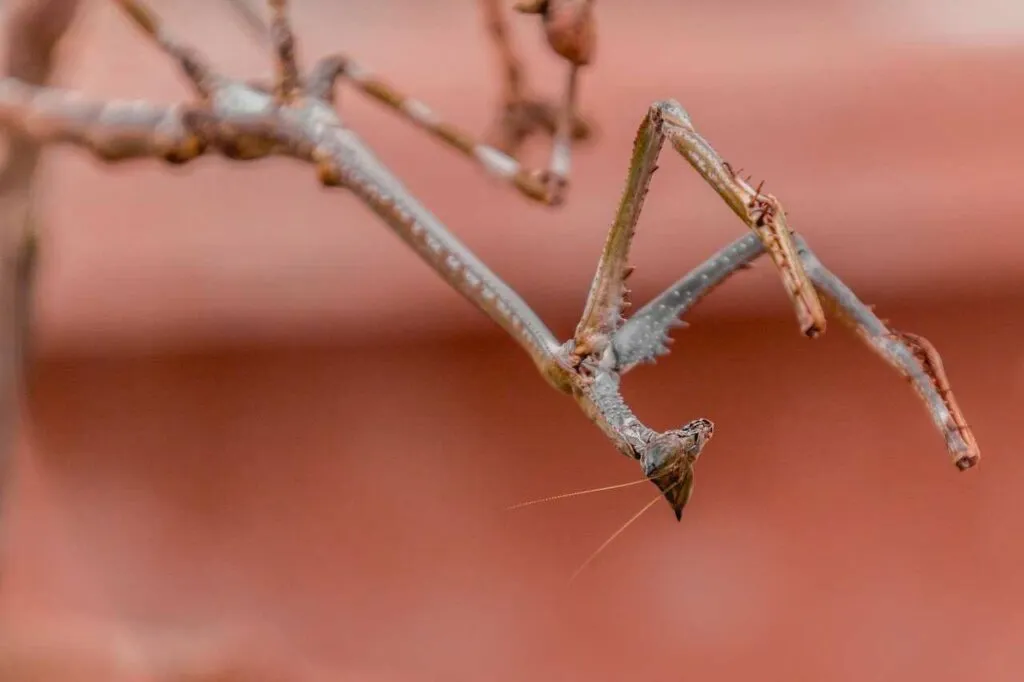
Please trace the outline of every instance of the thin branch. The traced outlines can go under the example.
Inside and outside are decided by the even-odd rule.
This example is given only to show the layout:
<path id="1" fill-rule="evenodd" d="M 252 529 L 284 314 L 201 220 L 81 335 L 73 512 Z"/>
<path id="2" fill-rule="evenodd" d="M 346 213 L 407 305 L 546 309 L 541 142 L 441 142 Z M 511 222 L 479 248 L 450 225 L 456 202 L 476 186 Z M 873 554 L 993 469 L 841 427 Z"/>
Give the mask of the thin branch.
<path id="1" fill-rule="evenodd" d="M 321 60 L 315 65 L 308 79 L 307 95 L 330 102 L 334 100 L 332 92 L 338 77 L 351 83 L 361 92 L 387 107 L 415 125 L 446 146 L 458 152 L 492 176 L 508 183 L 526 198 L 546 204 L 556 204 L 561 198 L 561 192 L 552 192 L 545 182 L 543 172 L 525 167 L 515 158 L 495 147 L 483 143 L 467 132 L 451 124 L 426 103 L 404 93 L 363 66 L 343 55 L 332 55 Z"/>
<path id="2" fill-rule="evenodd" d="M 500 60 L 502 73 L 503 99 L 506 103 L 522 100 L 524 96 L 525 83 L 524 70 L 521 59 L 512 45 L 505 12 L 501 5 L 503 0 L 478 0 L 483 11 L 487 32 Z"/>
<path id="3" fill-rule="evenodd" d="M 626 182 L 615 219 L 610 229 L 601 255 L 584 310 L 574 335 L 575 344 L 574 351 L 578 356 L 593 354 L 600 357 L 611 336 L 622 325 L 622 313 L 627 296 L 626 280 L 631 271 L 628 261 L 631 244 L 665 138 L 665 122 L 662 109 L 656 106 L 650 108 L 636 134 Z"/>
<path id="4" fill-rule="evenodd" d="M 10 460 L 15 442 L 19 410 L 30 357 L 32 315 L 31 311 L 38 249 L 38 240 L 34 201 L 35 180 L 42 149 L 39 139 L 14 131 L 7 131 L 7 155 L 0 171 L 0 494 L 6 492 L 6 482 L 10 475 Z M 21 0 L 8 6 L 6 68 L 7 76 L 27 84 L 44 84 L 52 78 L 58 44 L 74 19 L 78 4 L 77 0 Z"/>
<path id="5" fill-rule="evenodd" d="M 194 50 L 179 42 L 173 34 L 164 27 L 158 16 L 143 4 L 128 0 L 114 0 L 138 28 L 166 54 L 176 62 L 184 75 L 188 78 L 196 92 L 203 98 L 207 98 L 222 82 L 221 77 L 207 64 L 205 59 Z"/>
<path id="6" fill-rule="evenodd" d="M 101 159 L 109 162 L 155 157 L 177 162 L 190 161 L 205 150 L 205 142 L 191 132 L 186 107 L 161 105 L 140 101 L 93 101 L 82 97 L 76 92 L 55 88 L 33 86 L 18 80 L 7 79 L 0 81 L 0 123 L 9 131 L 39 143 L 49 144 L 60 143 L 83 147 Z"/>
<path id="7" fill-rule="evenodd" d="M 270 35 L 276 58 L 275 63 L 277 71 L 276 85 L 275 89 L 279 102 L 290 102 L 298 94 L 300 87 L 300 74 L 296 55 L 295 36 L 288 17 L 286 0 L 269 0 L 269 5 L 271 10 Z"/>
<path id="8" fill-rule="evenodd" d="M 250 34 L 262 45 L 269 45 L 271 44 L 269 27 L 260 14 L 252 4 L 251 0 L 226 0 L 245 25 Z"/>
<path id="9" fill-rule="evenodd" d="M 489 144 L 509 156 L 515 157 L 525 142 L 533 135 L 539 132 L 563 138 L 568 135 L 574 141 L 582 141 L 593 137 L 595 131 L 593 123 L 581 115 L 576 109 L 575 94 L 566 92 L 568 103 L 564 102 L 560 105 L 529 95 L 526 84 L 525 69 L 519 56 L 512 44 L 506 13 L 502 6 L 502 0 L 479 0 L 490 41 L 498 55 L 502 74 L 502 103 L 501 114 L 489 138 Z M 577 65 L 571 61 L 574 79 Z M 557 142 L 556 147 L 562 147 L 564 142 Z M 570 83 L 569 87 L 574 88 L 576 84 Z"/>
<path id="10" fill-rule="evenodd" d="M 892 329 L 876 316 L 870 307 L 864 304 L 846 284 L 824 266 L 802 237 L 794 235 L 798 255 L 812 283 L 845 323 L 876 353 L 910 382 L 921 399 L 945 441 L 954 463 L 961 470 L 973 467 L 980 460 L 980 452 L 975 438 L 954 397 L 940 357 L 934 346 L 923 337 Z M 747 234 L 721 250 L 635 313 L 616 334 L 613 343 L 619 372 L 626 373 L 638 363 L 654 361 L 656 357 L 667 353 L 668 332 L 673 323 L 720 284 L 765 254 L 764 247 L 755 234 Z"/>
<path id="11" fill-rule="evenodd" d="M 549 205 L 561 204 L 570 174 L 572 142 L 589 138 L 594 127 L 576 112 L 580 64 L 571 64 L 561 105 L 557 106 L 526 96 L 522 63 L 511 45 L 506 18 L 498 0 L 480 0 L 488 32 L 501 58 L 504 90 L 504 112 L 499 132 L 492 136 L 501 141 L 492 145 L 480 141 L 473 135 L 451 124 L 424 102 L 406 94 L 348 56 L 339 54 L 322 58 L 310 71 L 304 91 L 311 96 L 334 103 L 335 82 L 342 77 L 361 92 L 392 110 L 447 146 L 462 154 L 491 175 L 507 182 L 527 198 Z M 261 43 L 274 46 L 281 73 L 292 73 L 294 38 L 288 28 L 284 33 L 274 27 L 283 15 L 283 7 L 274 9 L 274 24 L 267 25 L 248 0 L 228 0 L 231 6 Z M 515 152 L 527 138 L 540 130 L 552 135 L 552 147 L 548 168 L 543 170 L 525 168 L 515 157 Z M 297 72 L 288 79 L 299 77 Z"/>
<path id="12" fill-rule="evenodd" d="M 863 339 L 912 381 L 944 435 L 959 467 L 966 468 L 978 460 L 977 447 L 952 397 L 937 352 L 922 338 L 890 331 L 792 235 L 778 200 L 743 181 L 694 128 L 689 116 L 676 101 L 653 103 L 639 128 L 626 186 L 574 338 L 562 345 L 525 301 L 466 246 L 401 183 L 354 131 L 343 126 L 332 105 L 334 80 L 343 74 L 367 93 L 399 111 L 432 134 L 510 180 L 523 191 L 528 178 L 544 201 L 554 200 L 543 175 L 526 173 L 514 160 L 442 123 L 424 103 L 403 96 L 344 57 L 323 58 L 304 80 L 294 59 L 295 46 L 283 0 L 273 0 L 278 77 L 276 90 L 215 75 L 193 52 L 168 38 L 153 15 L 138 0 L 116 0 L 140 28 L 195 74 L 201 101 L 166 108 L 142 103 L 88 102 L 72 93 L 33 85 L 23 79 L 0 80 L 0 124 L 38 141 L 75 144 L 108 161 L 149 156 L 180 164 L 211 150 L 237 161 L 287 155 L 313 165 L 323 186 L 345 188 L 385 223 L 447 283 L 500 326 L 530 357 L 549 384 L 570 396 L 622 454 L 639 462 L 646 476 L 657 485 L 679 519 L 692 492 L 694 466 L 715 431 L 709 419 L 695 419 L 676 429 L 660 432 L 645 425 L 630 409 L 620 391 L 621 376 L 633 365 L 662 353 L 669 326 L 694 302 L 761 252 L 768 254 L 779 271 L 804 333 L 811 337 L 825 330 L 824 314 L 816 290 L 845 313 Z M 663 141 L 669 140 L 752 231 L 623 324 L 621 313 L 627 302 L 628 251 Z M 590 60 L 586 40 L 590 0 L 525 3 L 542 14 L 552 47 L 577 67 Z M 574 99 L 571 84 L 566 101 Z"/>
<path id="13" fill-rule="evenodd" d="M 754 188 L 734 170 L 695 129 L 689 116 L 678 103 L 670 100 L 666 103 L 677 112 L 677 126 L 673 127 L 670 137 L 671 142 L 676 149 L 720 196 L 734 212 L 759 238 L 780 274 L 787 292 L 796 311 L 801 331 L 810 338 L 825 332 L 826 321 L 821 304 L 800 263 L 782 205 L 774 196 L 763 192 L 761 186 Z"/>
<path id="14" fill-rule="evenodd" d="M 862 303 L 850 288 L 824 266 L 803 240 L 798 239 L 800 255 L 814 284 L 834 306 L 842 318 L 868 346 L 909 381 L 926 406 L 936 426 L 943 435 L 955 465 L 963 471 L 975 466 L 980 458 L 980 452 L 975 438 L 954 398 L 939 355 L 930 342 L 920 336 L 891 329 L 875 315 L 871 308 Z"/>
<path id="15" fill-rule="evenodd" d="M 669 333 L 672 328 L 686 326 L 682 319 L 691 307 L 709 294 L 713 289 L 766 253 L 764 246 L 756 234 L 748 233 L 719 251 L 638 310 L 616 331 L 613 341 L 615 360 L 618 370 L 624 374 L 640 363 L 653 363 L 657 357 L 668 354 L 671 340 Z"/>
<path id="16" fill-rule="evenodd" d="M 576 334 L 576 343 L 602 361 L 601 355 L 610 340 L 610 323 L 617 328 L 625 292 L 625 279 L 631 271 L 627 266 L 632 237 L 664 138 L 669 140 L 676 149 L 726 201 L 755 234 L 772 258 L 795 308 L 802 330 L 810 337 L 825 330 L 824 312 L 799 258 L 779 202 L 774 197 L 751 190 L 745 182 L 736 176 L 710 145 L 697 133 L 687 112 L 673 99 L 652 104 L 637 134 L 625 189 L 617 217 L 610 230 L 581 325 Z"/>
<path id="17" fill-rule="evenodd" d="M 35 206 L 36 180 L 42 149 L 41 141 L 14 131 L 6 131 L 6 154 L 0 172 L 0 504 L 6 503 L 19 422 L 31 360 L 34 293 L 39 250 L 38 219 Z M 8 7 L 7 25 L 6 76 L 27 83 L 43 84 L 49 81 L 53 75 L 58 44 L 74 19 L 78 0 L 21 0 Z M 0 527 L 1 540 L 7 540 L 5 528 Z"/>

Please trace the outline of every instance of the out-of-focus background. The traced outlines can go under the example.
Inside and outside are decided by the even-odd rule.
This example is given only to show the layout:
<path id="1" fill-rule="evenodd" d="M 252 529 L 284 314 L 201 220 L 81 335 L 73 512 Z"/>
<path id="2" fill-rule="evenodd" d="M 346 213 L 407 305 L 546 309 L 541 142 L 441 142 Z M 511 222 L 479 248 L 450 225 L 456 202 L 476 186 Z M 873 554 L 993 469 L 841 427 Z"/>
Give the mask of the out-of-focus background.
<path id="1" fill-rule="evenodd" d="M 313 662 L 333 680 L 841 680 L 1016 681 L 1024 674 L 1024 514 L 1018 510 L 1024 471 L 1017 421 L 1024 394 L 1024 202 L 1024 4 L 1002 0 L 600 1 L 599 58 L 582 83 L 583 107 L 601 127 L 598 141 L 576 151 L 570 201 L 558 211 L 532 206 L 349 88 L 339 96 L 343 115 L 456 233 L 528 299 L 561 337 L 571 334 L 621 188 L 635 127 L 654 98 L 677 97 L 723 156 L 767 183 L 823 260 L 897 328 L 925 335 L 936 345 L 984 454 L 978 469 L 958 474 L 910 387 L 836 321 L 820 341 L 801 338 L 773 269 L 766 263 L 728 283 L 691 315 L 669 358 L 628 375 L 626 391 L 642 418 L 662 429 L 702 415 L 716 421 L 716 437 L 699 464 L 695 494 L 681 524 L 656 505 L 569 585 L 575 567 L 654 494 L 644 485 L 508 512 L 505 506 L 535 498 L 639 477 L 569 400 L 547 387 L 518 348 L 438 278 L 348 194 L 320 189 L 309 169 L 284 160 L 245 166 L 211 158 L 179 170 L 148 162 L 107 169 L 71 150 L 49 155 L 42 184 L 45 228 L 37 317 L 40 352 L 8 516 L 3 612 L 8 623 L 31 622 L 93 665 L 145 655 L 138 632 L 197 641 L 205 631 L 241 632 L 240 658 L 270 652 L 293 680 L 300 661 Z M 470 130 L 483 131 L 493 120 L 498 93 L 496 63 L 473 0 L 295 0 L 303 59 L 342 50 Z M 647 202 L 635 250 L 635 301 L 642 302 L 745 229 L 694 172 L 668 151 Z M 91 2 L 65 43 L 61 82 L 96 95 L 176 100 L 188 92 L 171 66 L 106 2 Z M 167 22 L 230 73 L 257 76 L 271 63 L 224 2 L 152 0 Z M 564 71 L 543 46 L 535 21 L 517 16 L 512 24 L 535 90 L 554 96 Z M 538 139 L 525 158 L 543 163 L 546 142 Z"/>

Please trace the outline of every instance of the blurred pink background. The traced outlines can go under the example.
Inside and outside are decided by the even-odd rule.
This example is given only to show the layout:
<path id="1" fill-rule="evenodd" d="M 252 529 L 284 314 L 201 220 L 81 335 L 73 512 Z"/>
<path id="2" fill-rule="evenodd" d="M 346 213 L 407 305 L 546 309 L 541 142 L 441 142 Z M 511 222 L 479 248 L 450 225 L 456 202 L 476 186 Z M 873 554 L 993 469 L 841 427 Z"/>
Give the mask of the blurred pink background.
<path id="1" fill-rule="evenodd" d="M 211 158 L 179 170 L 151 163 L 105 168 L 72 150 L 53 152 L 44 170 L 45 237 L 37 316 L 40 350 L 9 518 L 4 618 L 98 644 L 89 655 L 109 667 L 102 632 L 150 657 L 138 632 L 243 631 L 238 657 L 272 650 L 292 680 L 301 661 L 318 667 L 328 679 L 377 680 L 841 680 L 1016 681 L 1024 674 L 1024 515 L 1013 511 L 1024 476 L 1013 419 L 1024 396 L 1023 236 L 1024 7 L 995 0 L 729 2 L 601 0 L 599 58 L 583 81 L 583 106 L 601 128 L 598 142 L 576 150 L 570 199 L 558 211 L 530 205 L 348 87 L 339 96 L 343 115 L 441 218 L 564 335 L 571 334 L 621 189 L 634 130 L 652 100 L 676 97 L 723 156 L 766 182 L 823 260 L 897 328 L 927 336 L 937 347 L 984 454 L 979 469 L 958 474 L 911 389 L 836 321 L 819 342 L 801 339 L 772 268 L 765 264 L 727 284 L 690 316 L 668 359 L 628 376 L 625 390 L 641 417 L 661 429 L 704 415 L 716 422 L 716 437 L 698 466 L 696 491 L 681 524 L 657 505 L 569 585 L 574 568 L 654 494 L 648 485 L 509 512 L 515 502 L 639 477 L 569 400 L 546 387 L 518 348 L 438 278 L 349 195 L 319 188 L 310 169 L 282 160 L 245 166 Z M 304 60 L 341 50 L 472 131 L 490 125 L 498 95 L 495 62 L 473 0 L 295 1 Z M 635 301 L 642 302 L 745 229 L 693 171 L 668 151 L 652 187 L 635 247 Z M 91 2 L 67 40 L 61 82 L 96 95 L 176 100 L 187 92 L 175 72 L 108 3 Z M 167 22 L 232 74 L 259 75 L 271 62 L 222 2 L 152 0 Z M 536 90 L 554 95 L 563 70 L 543 48 L 534 22 L 517 17 L 512 24 Z M 526 158 L 542 163 L 545 145 L 538 139 Z"/>

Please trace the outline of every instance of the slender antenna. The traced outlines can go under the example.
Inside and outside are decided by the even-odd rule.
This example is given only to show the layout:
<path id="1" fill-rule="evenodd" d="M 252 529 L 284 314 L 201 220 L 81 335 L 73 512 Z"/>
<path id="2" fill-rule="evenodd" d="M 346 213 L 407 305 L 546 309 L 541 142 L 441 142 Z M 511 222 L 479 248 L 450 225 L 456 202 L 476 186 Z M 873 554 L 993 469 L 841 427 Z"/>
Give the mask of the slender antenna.
<path id="1" fill-rule="evenodd" d="M 662 499 L 662 495 L 658 495 L 648 503 L 621 526 L 584 561 L 576 570 L 569 579 L 569 583 L 572 583 L 585 568 L 614 540 L 656 503 Z M 670 487 L 666 493 L 679 485 L 679 482 Z"/>
<path id="2" fill-rule="evenodd" d="M 270 36 L 269 27 L 250 0 L 227 0 L 227 2 L 234 9 L 238 16 L 242 19 L 248 30 L 258 42 L 265 45 L 269 44 Z"/>
<path id="3" fill-rule="evenodd" d="M 629 487 L 649 482 L 653 479 L 647 478 L 643 478 L 635 481 L 601 487 L 578 491 L 560 494 L 543 498 L 520 503 L 507 507 L 506 510 L 512 510 L 546 502 L 589 494 L 599 492 Z"/>

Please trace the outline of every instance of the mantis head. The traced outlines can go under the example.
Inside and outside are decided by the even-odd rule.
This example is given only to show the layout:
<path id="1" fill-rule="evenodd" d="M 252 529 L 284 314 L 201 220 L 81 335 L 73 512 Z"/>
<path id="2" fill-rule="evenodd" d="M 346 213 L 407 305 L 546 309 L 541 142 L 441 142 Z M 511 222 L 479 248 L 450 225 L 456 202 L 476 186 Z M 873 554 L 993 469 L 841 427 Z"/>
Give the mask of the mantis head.
<path id="1" fill-rule="evenodd" d="M 713 435 L 713 423 L 709 420 L 701 418 L 690 422 L 679 429 L 671 430 L 658 434 L 649 441 L 641 459 L 645 474 L 649 478 L 657 485 L 675 512 L 677 520 L 681 520 L 682 512 L 693 491 L 693 468 L 703 448 Z"/>

